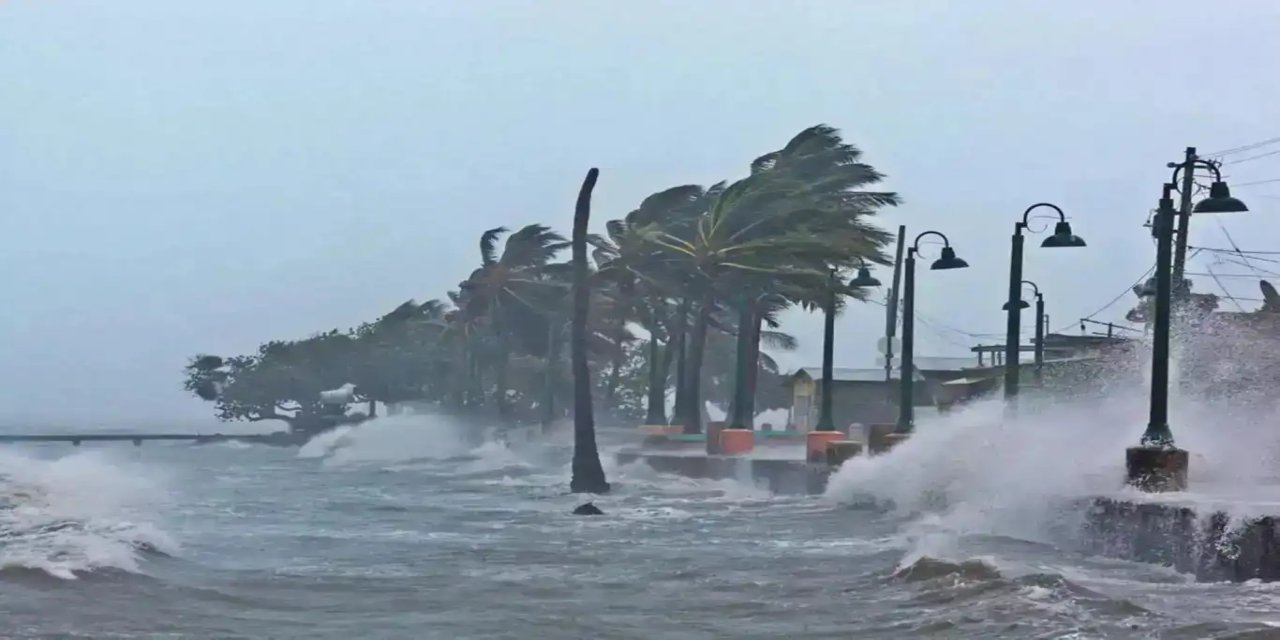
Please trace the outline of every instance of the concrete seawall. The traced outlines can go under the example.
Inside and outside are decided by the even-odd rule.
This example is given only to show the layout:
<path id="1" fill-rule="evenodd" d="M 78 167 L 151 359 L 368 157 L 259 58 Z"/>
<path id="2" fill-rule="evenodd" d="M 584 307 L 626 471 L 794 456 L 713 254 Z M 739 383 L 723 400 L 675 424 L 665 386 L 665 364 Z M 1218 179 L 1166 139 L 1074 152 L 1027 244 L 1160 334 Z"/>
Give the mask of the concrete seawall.
<path id="1" fill-rule="evenodd" d="M 1169 566 L 1180 572 L 1192 574 L 1200 581 L 1280 581 L 1280 537 L 1275 516 L 1267 516 L 1233 519 L 1224 511 L 1199 512 L 1190 506 L 1155 502 L 1138 502 L 1130 499 L 1096 498 L 1088 505 L 1084 526 L 1085 552 L 1122 559 Z"/>
<path id="2" fill-rule="evenodd" d="M 616 454 L 616 459 L 619 464 L 642 462 L 658 472 L 675 474 L 691 478 L 720 479 L 734 479 L 750 483 L 780 495 L 817 495 L 823 492 L 832 469 L 829 465 L 821 463 L 810 463 L 800 460 L 727 456 L 685 455 L 675 453 L 624 451 Z"/>

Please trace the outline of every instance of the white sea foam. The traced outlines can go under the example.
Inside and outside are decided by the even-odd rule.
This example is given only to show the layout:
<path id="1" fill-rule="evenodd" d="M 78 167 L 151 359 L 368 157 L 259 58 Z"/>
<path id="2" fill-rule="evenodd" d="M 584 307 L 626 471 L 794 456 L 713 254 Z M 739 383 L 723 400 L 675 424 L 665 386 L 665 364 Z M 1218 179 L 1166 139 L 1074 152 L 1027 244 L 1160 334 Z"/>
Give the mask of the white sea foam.
<path id="1" fill-rule="evenodd" d="M 149 548 L 169 554 L 177 553 L 176 542 L 155 523 L 167 497 L 154 470 L 96 452 L 83 452 L 52 460 L 32 458 L 8 450 L 0 453 L 0 570 L 20 568 L 39 570 L 60 578 L 73 579 L 80 573 L 108 568 L 140 573 L 140 549 Z"/>
<path id="2" fill-rule="evenodd" d="M 370 462 L 402 462 L 421 459 L 454 457 L 468 453 L 472 447 L 464 436 L 464 426 L 447 417 L 434 415 L 398 415 L 374 419 L 356 426 L 342 427 L 317 435 L 301 447 L 297 455 L 301 458 L 323 458 L 326 464 L 335 465 Z"/>

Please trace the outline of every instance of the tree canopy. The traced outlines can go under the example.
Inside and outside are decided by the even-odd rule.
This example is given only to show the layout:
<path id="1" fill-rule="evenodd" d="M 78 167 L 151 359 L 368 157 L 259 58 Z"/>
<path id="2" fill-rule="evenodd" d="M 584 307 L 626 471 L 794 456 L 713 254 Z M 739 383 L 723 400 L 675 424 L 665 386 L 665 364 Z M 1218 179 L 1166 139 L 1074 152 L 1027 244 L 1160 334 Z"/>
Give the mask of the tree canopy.
<path id="1" fill-rule="evenodd" d="M 778 366 L 766 352 L 794 348 L 795 339 L 777 330 L 779 313 L 795 305 L 811 307 L 825 296 L 832 272 L 847 273 L 864 261 L 884 264 L 891 235 L 874 222 L 878 209 L 899 203 L 895 193 L 867 190 L 884 178 L 832 127 L 820 125 L 803 130 L 781 147 L 749 162 L 745 177 L 708 186 L 686 184 L 659 190 L 626 214 L 603 225 L 603 233 L 588 236 L 590 296 L 585 348 L 599 414 L 607 421 L 671 421 L 698 432 L 705 401 L 727 408 L 732 398 L 739 339 L 753 365 L 748 390 L 757 410 L 783 406 Z M 571 265 L 565 260 L 566 238 L 548 225 L 535 223 L 513 230 L 494 228 L 480 234 L 478 266 L 442 300 L 410 301 L 359 327 L 332 330 L 296 340 L 272 340 L 246 356 L 195 355 L 186 369 L 185 389 L 212 403 L 220 420 L 285 421 L 293 430 L 363 420 L 378 403 L 427 402 L 451 411 L 484 414 L 507 422 L 559 419 L 572 409 L 572 389 L 566 352 L 573 285 Z M 320 402 L 320 392 L 354 384 L 349 403 L 334 405 Z M 666 407 L 675 391 L 675 414 L 668 418 Z"/>

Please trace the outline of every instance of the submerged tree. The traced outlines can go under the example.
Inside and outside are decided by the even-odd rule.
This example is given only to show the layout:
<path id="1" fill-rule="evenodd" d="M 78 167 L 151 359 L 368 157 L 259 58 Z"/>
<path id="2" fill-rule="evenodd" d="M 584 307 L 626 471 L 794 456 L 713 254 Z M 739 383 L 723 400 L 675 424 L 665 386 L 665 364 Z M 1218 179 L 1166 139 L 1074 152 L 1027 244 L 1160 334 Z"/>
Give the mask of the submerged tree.
<path id="1" fill-rule="evenodd" d="M 587 331 L 590 297 L 590 276 L 587 263 L 587 228 L 589 221 L 591 195 L 598 177 L 598 169 L 592 167 L 586 175 L 576 203 L 572 234 L 573 292 L 573 311 L 571 331 L 572 366 L 574 379 L 574 449 L 572 463 L 571 491 L 577 493 L 607 493 L 610 489 L 600 459 L 596 441 L 591 391 L 591 380 L 587 357 Z"/>

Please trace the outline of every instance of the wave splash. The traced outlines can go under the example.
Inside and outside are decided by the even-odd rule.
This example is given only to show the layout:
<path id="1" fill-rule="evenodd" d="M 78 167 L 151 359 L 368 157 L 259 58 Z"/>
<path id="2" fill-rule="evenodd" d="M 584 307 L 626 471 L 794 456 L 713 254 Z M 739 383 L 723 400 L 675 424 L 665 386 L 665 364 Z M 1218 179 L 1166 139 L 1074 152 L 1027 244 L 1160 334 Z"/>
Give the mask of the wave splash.
<path id="1" fill-rule="evenodd" d="M 140 561 L 147 552 L 173 556 L 178 550 L 176 542 L 155 521 L 167 496 L 152 473 L 140 466 L 116 460 L 97 452 L 85 452 L 50 460 L 27 457 L 11 452 L 0 452 L 0 575 L 14 572 L 39 571 L 54 577 L 69 580 L 97 571 L 117 570 L 132 573 L 142 573 Z"/>
<path id="2" fill-rule="evenodd" d="M 424 459 L 441 459 L 467 454 L 474 445 L 463 426 L 452 419 L 444 416 L 411 414 L 382 417 L 354 426 L 346 426 L 316 435 L 299 449 L 297 457 L 323 459 L 326 465 L 342 465 L 375 462 L 405 462 Z"/>

